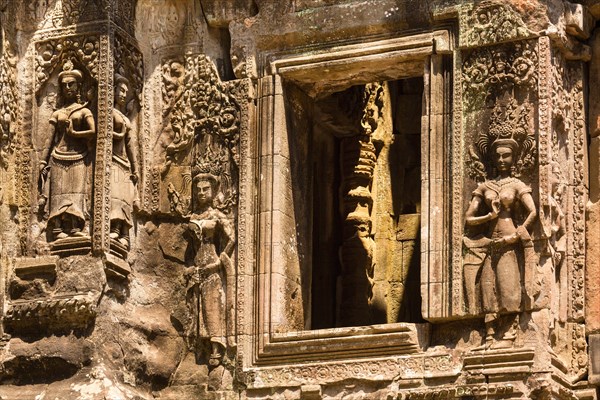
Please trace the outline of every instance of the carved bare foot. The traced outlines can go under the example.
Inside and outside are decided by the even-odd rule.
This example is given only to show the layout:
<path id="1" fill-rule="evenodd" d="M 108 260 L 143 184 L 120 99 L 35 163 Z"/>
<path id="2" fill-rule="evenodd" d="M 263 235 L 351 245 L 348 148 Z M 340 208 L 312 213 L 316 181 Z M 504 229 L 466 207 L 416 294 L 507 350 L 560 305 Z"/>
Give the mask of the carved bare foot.
<path id="1" fill-rule="evenodd" d="M 211 367 L 215 367 L 220 365 L 221 364 L 222 354 L 218 353 L 212 353 L 210 356 L 209 360 L 209 364 Z"/>

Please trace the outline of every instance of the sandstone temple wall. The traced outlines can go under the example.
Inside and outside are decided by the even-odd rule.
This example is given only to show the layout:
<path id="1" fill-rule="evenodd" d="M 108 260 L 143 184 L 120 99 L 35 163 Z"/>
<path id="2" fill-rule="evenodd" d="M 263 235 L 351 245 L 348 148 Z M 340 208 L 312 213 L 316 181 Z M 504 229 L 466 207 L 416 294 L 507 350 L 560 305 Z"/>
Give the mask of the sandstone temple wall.
<path id="1" fill-rule="evenodd" d="M 600 27 L 600 0 L 0 0 L 0 399 L 395 399 L 531 399 L 598 400 L 600 396 Z"/>

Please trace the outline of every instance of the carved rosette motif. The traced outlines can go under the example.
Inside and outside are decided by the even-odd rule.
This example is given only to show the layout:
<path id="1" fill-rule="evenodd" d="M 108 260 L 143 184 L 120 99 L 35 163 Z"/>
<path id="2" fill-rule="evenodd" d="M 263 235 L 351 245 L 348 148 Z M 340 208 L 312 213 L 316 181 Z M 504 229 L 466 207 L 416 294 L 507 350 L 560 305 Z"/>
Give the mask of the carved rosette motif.
<path id="1" fill-rule="evenodd" d="M 461 47 L 478 47 L 529 38 L 537 35 L 529 29 L 519 14 L 509 6 L 511 5 L 486 1 L 479 4 L 475 7 L 471 5 L 466 5 L 461 8 L 459 19 L 460 27 L 459 31 L 460 33 L 459 42 Z"/>

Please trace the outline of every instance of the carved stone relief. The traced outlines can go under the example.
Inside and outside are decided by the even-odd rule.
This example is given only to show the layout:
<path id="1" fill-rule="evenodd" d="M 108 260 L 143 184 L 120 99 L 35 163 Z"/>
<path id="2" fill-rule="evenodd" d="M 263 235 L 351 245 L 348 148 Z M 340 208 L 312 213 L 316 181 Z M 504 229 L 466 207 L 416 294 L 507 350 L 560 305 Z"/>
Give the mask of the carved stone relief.
<path id="1" fill-rule="evenodd" d="M 341 274 L 341 289 L 340 322 L 341 326 L 350 326 L 363 325 L 368 321 L 372 321 L 371 311 L 374 259 L 373 261 L 374 246 L 371 215 L 373 207 L 373 199 L 371 193 L 373 174 L 376 163 L 376 154 L 371 135 L 377 128 L 381 106 L 382 86 L 378 82 L 365 86 L 362 102 L 364 106 L 361 122 L 361 131 L 356 137 L 344 138 L 341 145 L 342 173 L 341 184 L 343 208 L 343 242 L 340 248 Z"/>
<path id="2" fill-rule="evenodd" d="M 16 95 L 16 85 L 15 78 L 16 58 L 8 53 L 6 44 L 2 44 L 3 51 L 0 55 L 0 167 L 7 168 L 8 156 L 14 152 L 14 142 L 16 117 L 17 110 L 16 105 L 17 98 Z"/>
<path id="3" fill-rule="evenodd" d="M 199 1 L 109 0 L 0 0 L 0 381 L 0 398 L 270 399 L 381 398 L 393 399 L 466 398 L 596 399 L 588 318 L 584 293 L 589 281 L 587 198 L 586 65 L 571 47 L 586 41 L 575 20 L 565 29 L 564 17 L 586 19 L 586 5 L 568 1 L 503 3 L 498 0 L 439 2 L 297 0 L 275 3 L 264 0 Z M 429 35 L 443 24 L 443 34 Z"/>
<path id="4" fill-rule="evenodd" d="M 459 39 L 461 47 L 477 47 L 529 38 L 537 34 L 532 32 L 524 21 L 522 15 L 515 11 L 511 5 L 489 1 L 484 1 L 475 6 L 471 5 L 465 5 L 461 7 L 459 21 L 461 26 Z"/>
<path id="5" fill-rule="evenodd" d="M 63 65 L 63 71 L 58 74 L 59 98 L 57 109 L 50 118 L 48 139 L 40 158 L 39 175 L 39 184 L 40 196 L 38 205 L 42 210 L 47 204 L 49 241 L 55 241 L 60 239 L 89 237 L 89 221 L 91 189 L 89 185 L 93 152 L 93 142 L 96 132 L 96 126 L 94 116 L 87 103 L 81 100 L 81 89 L 84 76 L 81 70 L 75 69 L 71 61 L 67 60 Z"/>
<path id="6" fill-rule="evenodd" d="M 512 327 L 504 335 L 501 342 L 494 344 L 494 324 L 501 314 L 515 314 L 521 311 L 524 304 L 526 308 L 531 307 L 534 297 L 540 290 L 531 287 L 530 281 L 533 277 L 537 262 L 530 233 L 537 215 L 537 208 L 531 195 L 532 189 L 519 178 L 535 165 L 535 141 L 529 120 L 531 114 L 527 104 L 520 106 L 513 100 L 504 105 L 499 104 L 493 109 L 487 132 L 480 132 L 475 146 L 471 147 L 471 162 L 479 177 L 484 179 L 473 193 L 465 219 L 469 232 L 464 239 L 464 274 L 467 304 L 470 314 L 484 313 L 487 329 L 486 346 L 506 346 L 516 338 Z M 523 209 L 521 217 L 514 212 L 519 208 Z M 483 169 L 486 163 L 488 173 Z"/>
<path id="7" fill-rule="evenodd" d="M 98 36 L 83 36 L 61 39 L 57 39 L 38 43 L 36 46 L 36 63 L 35 67 L 36 85 L 36 92 L 49 80 L 52 73 L 58 66 L 62 66 L 67 60 L 84 66 L 91 77 L 96 80 L 98 79 L 98 69 L 97 64 L 99 48 Z"/>
<path id="8" fill-rule="evenodd" d="M 163 62 L 163 115 L 165 127 L 160 138 L 160 147 L 155 150 L 155 157 L 164 157 L 163 165 L 158 169 L 161 181 L 152 183 L 160 186 L 159 212 L 185 215 L 190 212 L 191 200 L 192 168 L 202 162 L 202 157 L 222 163 L 220 208 L 230 211 L 235 206 L 237 194 L 239 159 L 239 120 L 240 106 L 230 92 L 232 87 L 221 82 L 213 64 L 206 56 L 187 55 L 184 59 L 168 59 Z"/>

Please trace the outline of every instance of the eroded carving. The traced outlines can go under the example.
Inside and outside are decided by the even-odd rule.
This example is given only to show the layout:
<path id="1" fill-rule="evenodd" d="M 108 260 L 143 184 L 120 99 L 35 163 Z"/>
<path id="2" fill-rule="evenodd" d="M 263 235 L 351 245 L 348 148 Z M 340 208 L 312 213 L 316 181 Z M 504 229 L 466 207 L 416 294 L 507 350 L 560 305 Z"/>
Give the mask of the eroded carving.
<path id="1" fill-rule="evenodd" d="M 235 235 L 231 218 L 226 215 L 215 207 L 215 200 L 219 194 L 219 176 L 212 173 L 207 164 L 193 177 L 194 199 L 194 212 L 190 217 L 189 228 L 194 265 L 188 275 L 188 303 L 192 311 L 193 322 L 188 331 L 196 349 L 200 350 L 207 340 L 210 344 L 209 365 L 215 367 L 221 363 L 227 347 L 226 331 L 228 326 L 232 326 L 228 320 L 231 316 L 230 311 L 233 303 L 232 292 L 228 291 L 227 282 L 231 283 L 235 276 L 235 268 L 231 258 L 235 243 Z"/>
<path id="2" fill-rule="evenodd" d="M 474 47 L 483 46 L 532 37 L 536 34 L 530 31 L 519 14 L 512 9 L 510 5 L 487 1 L 480 3 L 475 7 L 463 6 L 461 10 L 460 21 L 460 43 L 461 47 Z"/>
<path id="3" fill-rule="evenodd" d="M 191 169 L 195 161 L 205 156 L 223 163 L 223 175 L 221 179 L 222 206 L 228 210 L 236 204 L 239 161 L 239 119 L 240 107 L 232 93 L 232 86 L 221 83 L 214 65 L 205 55 L 187 55 L 184 60 L 172 59 L 166 60 L 163 65 L 163 99 L 164 103 L 163 116 L 167 120 L 164 134 L 164 164 L 160 167 L 161 179 L 161 211 L 178 215 L 187 214 L 191 203 Z"/>
<path id="4" fill-rule="evenodd" d="M 471 157 L 477 159 L 480 167 L 488 163 L 488 173 L 478 170 L 485 179 L 474 192 L 465 219 L 469 231 L 464 238 L 464 274 L 467 304 L 470 313 L 477 314 L 481 303 L 481 311 L 485 313 L 486 329 L 486 348 L 492 345 L 499 314 L 515 314 L 531 305 L 534 294 L 527 284 L 527 278 L 531 279 L 536 262 L 530 232 L 537 213 L 531 193 L 531 187 L 518 178 L 535 164 L 535 140 L 528 121 L 530 112 L 527 105 L 519 106 L 514 99 L 504 105 L 496 104 L 490 120 L 489 131 L 480 133 L 475 147 L 471 148 Z M 512 326 L 495 346 L 509 345 L 516 337 Z M 522 299 L 522 288 L 527 288 Z M 524 282 L 521 271 L 525 271 Z"/>
<path id="5" fill-rule="evenodd" d="M 466 105 L 470 107 L 481 105 L 483 101 L 494 100 L 495 96 L 516 87 L 537 88 L 537 79 L 538 55 L 535 41 L 524 41 L 500 46 L 486 47 L 474 50 L 465 56 L 462 68 L 462 88 L 465 95 Z"/>

